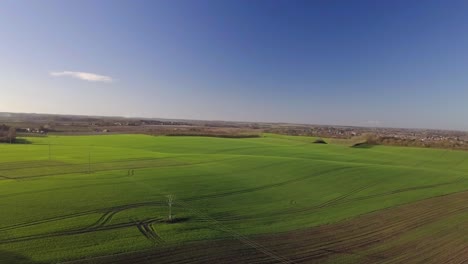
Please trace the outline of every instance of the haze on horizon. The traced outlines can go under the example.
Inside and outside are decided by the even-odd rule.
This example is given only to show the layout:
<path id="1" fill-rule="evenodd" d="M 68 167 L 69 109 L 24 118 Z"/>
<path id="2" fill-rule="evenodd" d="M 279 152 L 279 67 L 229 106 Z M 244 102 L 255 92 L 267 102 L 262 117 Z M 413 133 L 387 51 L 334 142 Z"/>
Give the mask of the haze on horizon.
<path id="1" fill-rule="evenodd" d="M 0 112 L 23 112 L 92 115 L 153 117 L 191 119 L 253 121 L 447 129 L 468 130 L 468 15 L 468 1 L 238 1 L 109 1 L 7 1 L 0 2 Z"/>

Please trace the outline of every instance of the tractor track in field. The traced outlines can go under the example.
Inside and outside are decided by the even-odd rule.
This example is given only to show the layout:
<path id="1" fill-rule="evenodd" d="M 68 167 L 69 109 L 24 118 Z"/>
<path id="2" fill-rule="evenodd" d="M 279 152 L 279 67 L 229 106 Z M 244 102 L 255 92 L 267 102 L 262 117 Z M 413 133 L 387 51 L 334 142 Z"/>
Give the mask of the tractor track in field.
<path id="1" fill-rule="evenodd" d="M 78 213 L 54 217 L 41 220 L 23 223 L 4 227 L 0 227 L 0 231 L 12 230 L 12 229 L 28 227 L 41 224 L 87 215 L 96 213 L 105 212 L 98 221 L 85 228 L 90 229 L 101 226 L 109 222 L 114 215 L 119 212 L 125 210 L 145 206 L 158 205 L 162 205 L 165 203 L 160 201 L 157 202 L 147 202 L 137 203 L 101 209 L 92 210 Z M 350 167 L 345 167 L 343 168 L 335 168 L 320 173 L 320 174 L 293 179 L 273 184 L 266 185 L 258 187 L 217 194 L 207 195 L 186 199 L 182 200 L 187 202 L 213 198 L 225 197 L 225 196 L 241 194 L 273 188 L 284 186 L 284 185 L 297 182 L 308 179 L 312 177 L 321 176 L 328 173 L 347 170 Z"/>
<path id="2" fill-rule="evenodd" d="M 135 221 L 106 225 L 104 222 L 102 225 L 98 225 L 91 228 L 80 228 L 68 230 L 53 232 L 31 235 L 22 236 L 4 239 L 0 239 L 0 244 L 6 244 L 13 243 L 30 241 L 40 239 L 44 239 L 67 236 L 84 234 L 102 231 L 107 231 L 114 230 L 131 227 L 135 227 L 148 239 L 156 243 L 160 244 L 164 242 L 155 231 L 152 225 L 153 223 L 162 222 L 164 221 L 160 218 L 151 218 L 136 222 Z"/>
<path id="3" fill-rule="evenodd" d="M 341 168 L 335 168 L 323 171 L 317 174 L 304 176 L 305 177 L 300 177 L 289 180 L 276 183 L 272 184 L 263 185 L 263 186 L 249 188 L 238 190 L 221 193 L 210 194 L 184 199 L 184 201 L 189 202 L 213 198 L 219 198 L 228 196 L 233 195 L 243 194 L 258 191 L 265 190 L 278 187 L 281 187 L 285 185 L 298 182 L 312 178 L 325 175 L 329 173 L 348 170 L 350 169 L 354 169 L 354 167 L 343 167 Z"/>
<path id="4" fill-rule="evenodd" d="M 352 190 L 351 191 L 337 197 L 331 199 L 319 204 L 310 207 L 298 209 L 289 209 L 279 212 L 269 214 L 269 217 L 274 216 L 286 215 L 295 213 L 299 213 L 309 211 L 318 210 L 324 208 L 333 206 L 339 204 L 340 202 L 353 195 L 370 188 L 378 184 L 378 182 L 373 182 L 359 187 Z M 244 220 L 247 219 L 240 216 L 236 216 L 227 218 L 223 218 L 222 215 L 217 215 L 221 217 L 216 219 L 220 221 Z M 250 218 L 256 219 L 260 217 L 253 216 Z"/>
<path id="5" fill-rule="evenodd" d="M 124 205 L 108 208 L 104 210 L 100 209 L 99 212 L 104 212 L 100 218 L 94 223 L 84 229 L 91 230 L 96 229 L 108 224 L 117 213 L 130 209 L 132 209 L 147 206 L 160 206 L 166 204 L 163 202 L 157 201 L 155 202 L 146 202 L 130 204 Z"/>
<path id="6" fill-rule="evenodd" d="M 212 228 L 218 229 L 218 230 L 228 234 L 243 244 L 253 249 L 267 257 L 279 263 L 284 263 L 288 264 L 293 262 L 283 256 L 278 254 L 278 253 L 273 251 L 261 244 L 252 240 L 244 235 L 226 226 L 195 208 L 186 202 L 179 202 L 182 206 L 191 211 L 198 217 L 203 218 L 208 222 L 210 222 Z"/>
<path id="7" fill-rule="evenodd" d="M 110 225 L 107 225 L 115 214 L 124 210 L 145 206 L 164 205 L 164 202 L 159 201 L 157 202 L 146 202 L 130 204 L 112 207 L 104 209 L 99 209 L 45 219 L 26 223 L 18 224 L 0 228 L 0 231 L 12 230 L 12 229 L 28 227 L 40 224 L 97 213 L 104 212 L 102 216 L 94 223 L 87 227 L 74 230 L 65 231 L 36 235 L 0 240 L 0 243 L 9 243 L 61 236 L 70 235 L 74 235 L 98 231 L 102 231 L 128 227 L 133 225 L 137 226 L 138 230 L 147 238 L 155 243 L 161 242 L 159 237 L 153 229 L 151 221 L 143 221 Z M 283 214 L 288 214 L 314 210 L 354 201 L 363 200 L 398 193 L 423 189 L 432 188 L 449 184 L 454 184 L 465 179 L 460 178 L 455 181 L 437 184 L 427 185 L 405 188 L 384 193 L 359 197 L 351 199 L 346 199 L 350 196 L 376 185 L 376 183 L 371 183 L 354 189 L 349 192 L 322 203 L 309 208 L 297 210 L 291 210 L 280 213 Z M 232 192 L 212 195 L 183 200 L 184 202 L 189 201 L 237 194 L 272 188 L 303 180 L 310 177 L 303 177 L 274 184 Z M 246 219 L 236 215 L 235 219 L 230 218 L 226 219 L 222 217 L 217 221 L 235 220 L 236 219 L 241 220 Z M 331 171 L 344 170 L 348 168 L 341 168 L 321 173 L 327 173 Z"/>
<path id="8" fill-rule="evenodd" d="M 378 253 L 386 259 L 390 259 L 385 263 L 427 263 L 431 261 L 439 263 L 463 263 L 461 262 L 455 262 L 456 259 L 462 256 L 468 257 L 468 249 L 464 243 L 464 239 L 463 234 L 453 234 L 459 230 L 457 230 L 451 226 L 446 229 L 436 231 L 431 233 L 429 241 L 426 237 L 422 236 L 420 240 L 416 243 L 410 240 L 390 247 L 386 249 L 383 249 Z M 449 259 L 437 259 L 445 252 L 452 252 Z M 436 248 L 429 246 L 436 241 L 439 246 Z M 391 257 L 396 254 L 401 256 L 393 260 Z M 362 263 L 372 263 L 367 261 Z"/>
<path id="9" fill-rule="evenodd" d="M 56 167 L 72 165 L 76 165 L 76 163 L 71 163 L 56 161 L 41 160 L 38 160 L 34 161 L 30 161 L 12 162 L 0 163 L 0 171 L 5 171 L 22 169 L 26 168 L 31 169 L 36 169 L 45 168 Z"/>
<path id="10" fill-rule="evenodd" d="M 53 232 L 33 235 L 22 236 L 11 238 L 4 239 L 0 239 L 0 244 L 14 243 L 19 242 L 23 242 L 35 240 L 40 239 L 44 239 L 58 237 L 83 234 L 101 231 L 106 231 L 113 230 L 130 227 L 135 226 L 134 222 L 129 222 L 127 223 L 123 223 L 104 226 L 92 229 L 85 229 L 81 228 L 77 229 L 62 231 Z"/>
<path id="11" fill-rule="evenodd" d="M 161 218 L 151 218 L 153 219 L 149 219 L 142 221 L 136 220 L 132 220 L 135 224 L 139 231 L 149 240 L 155 244 L 159 244 L 164 243 L 164 240 L 158 235 L 153 226 L 153 223 L 165 221 Z"/>
<path id="12" fill-rule="evenodd" d="M 413 210 L 397 215 L 394 219 L 390 219 L 378 212 L 365 215 L 354 220 L 347 221 L 339 223 L 316 228 L 321 232 L 314 232 L 313 238 L 306 237 L 299 246 L 305 248 L 304 259 L 315 259 L 330 255 L 330 252 L 323 252 L 324 249 L 338 251 L 349 251 L 358 250 L 369 245 L 374 244 L 386 239 L 390 239 L 401 234 L 447 217 L 468 211 L 468 206 L 462 198 L 455 202 L 448 201 L 449 205 L 455 207 L 447 209 L 446 204 L 432 206 L 429 201 L 433 199 L 429 199 L 425 201 L 414 203 L 415 204 L 427 203 L 425 210 L 419 210 L 416 206 Z M 401 206 L 395 209 L 383 210 L 379 212 L 398 211 L 398 208 L 412 207 L 415 206 L 410 204 L 406 206 Z M 465 192 L 464 194 L 455 194 L 455 196 L 468 196 Z M 312 240 L 315 240 L 316 245 L 311 245 Z M 366 221 L 360 222 L 361 218 L 366 218 Z M 288 240 L 281 243 L 286 243 L 293 242 Z M 373 257 L 381 258 L 381 256 L 374 255 Z M 292 240 L 296 239 L 293 235 Z M 445 199 L 445 196 L 440 199 Z"/>
<path id="13" fill-rule="evenodd" d="M 84 229 L 89 230 L 93 230 L 101 227 L 105 225 L 111 221 L 114 215 L 123 210 L 112 210 L 114 211 L 109 211 L 103 214 L 96 222 L 89 226 Z"/>
<path id="14" fill-rule="evenodd" d="M 382 197 L 395 194 L 412 191 L 434 188 L 447 185 L 454 184 L 458 183 L 465 180 L 467 180 L 463 178 L 458 179 L 451 182 L 446 182 L 437 184 L 425 185 L 418 186 L 399 189 L 387 192 L 380 193 L 372 195 L 368 195 L 347 199 L 350 196 L 358 193 L 362 191 L 378 184 L 379 183 L 374 183 L 364 186 L 360 188 L 357 188 L 349 193 L 343 195 L 331 200 L 315 206 L 303 209 L 294 210 L 293 212 L 304 212 L 323 208 L 352 202 L 365 200 L 369 199 Z"/>
<path id="15" fill-rule="evenodd" d="M 194 165 L 193 163 L 177 162 L 173 164 L 130 164 L 128 165 L 124 163 L 122 167 L 122 161 L 116 162 L 110 162 L 96 163 L 92 163 L 92 172 L 103 172 L 120 170 L 129 169 L 143 169 L 148 168 L 171 167 Z M 81 173 L 88 173 L 88 164 L 73 164 L 56 166 L 60 168 L 62 167 L 67 169 L 69 171 L 59 171 L 51 173 L 35 174 L 22 176 L 10 177 L 10 178 L 19 180 L 24 179 L 40 178 L 45 177 L 53 176 L 74 174 Z M 105 163 L 109 168 L 96 168 L 96 166 L 103 166 Z M 142 160 L 145 162 L 157 161 L 160 159 L 154 159 L 152 160 Z M 49 168 L 46 165 L 45 169 Z M 116 166 L 111 166 L 115 164 Z"/>
<path id="16" fill-rule="evenodd" d="M 57 237 L 82 234 L 100 231 L 106 231 L 136 226 L 141 233 L 148 239 L 159 244 L 164 242 L 155 231 L 152 225 L 154 223 L 164 221 L 160 218 L 152 218 L 141 221 L 132 221 L 127 223 L 109 224 L 116 214 L 125 210 L 146 206 L 159 206 L 164 204 L 164 202 L 143 202 L 141 203 L 137 203 L 111 207 L 104 210 L 102 209 L 92 210 L 79 213 L 55 217 L 42 220 L 19 224 L 9 226 L 0 228 L 0 232 L 5 231 L 34 226 L 34 225 L 45 224 L 51 222 L 93 214 L 105 211 L 101 217 L 94 223 L 86 227 L 63 231 L 53 232 L 41 234 L 17 237 L 4 239 L 0 239 L 0 244 L 30 241 L 33 240 Z"/>
<path id="17" fill-rule="evenodd" d="M 368 195 L 347 200 L 346 201 L 346 202 L 350 202 L 363 200 L 391 195 L 410 191 L 414 191 L 426 189 L 434 188 L 442 186 L 454 184 L 462 182 L 468 180 L 467 178 L 461 177 L 453 181 L 435 184 L 417 186 L 399 189 L 381 193 L 372 195 Z"/>
<path id="18" fill-rule="evenodd" d="M 468 192 L 462 192 L 427 199 L 408 204 L 374 212 L 339 222 L 307 229 L 273 234 L 267 234 L 248 237 L 250 242 L 261 245 L 278 256 L 282 256 L 294 263 L 314 263 L 324 261 L 334 261 L 347 260 L 350 254 L 357 263 L 464 263 L 468 258 L 468 253 L 466 240 L 467 226 L 463 217 L 459 219 L 463 226 L 444 226 L 445 221 L 450 221 L 454 217 L 465 216 L 468 212 Z M 105 264 L 136 263 L 169 263 L 173 264 L 196 263 L 278 263 L 276 259 L 270 257 L 242 242 L 232 239 L 225 239 L 213 241 L 205 241 L 180 245 L 162 249 L 155 248 L 150 250 L 73 261 L 69 262 L 75 264 L 98 263 Z M 423 231 L 422 236 L 413 236 L 414 232 L 419 232 L 420 228 L 431 228 L 433 223 L 438 223 L 441 229 L 427 235 Z M 412 238 L 404 243 L 395 243 L 407 235 Z"/>
<path id="19" fill-rule="evenodd" d="M 218 221 L 237 221 L 251 219 L 259 219 L 267 217 L 271 217 L 308 212 L 343 204 L 375 198 L 411 191 L 433 188 L 446 185 L 458 183 L 465 180 L 464 178 L 460 178 L 455 181 L 429 185 L 425 185 L 405 188 L 377 194 L 346 199 L 350 196 L 376 185 L 376 183 L 372 183 L 361 187 L 356 188 L 349 192 L 317 205 L 305 208 L 291 209 L 283 211 L 270 213 L 266 216 L 245 216 L 237 215 L 225 216 L 221 213 L 215 216 Z M 91 229 L 102 226 L 108 223 L 115 214 L 124 210 L 146 206 L 161 206 L 166 203 L 162 201 L 155 201 L 153 202 L 143 202 L 118 206 L 102 209 L 98 209 L 60 216 L 34 221 L 11 225 L 10 226 L 0 227 L 0 232 L 5 231 L 53 222 L 92 214 L 104 212 L 102 216 L 94 223 L 84 229 Z M 246 193 L 278 187 L 310 178 L 311 176 L 294 179 L 274 184 L 224 193 L 201 196 L 182 200 L 185 202 L 190 202 L 205 199 L 222 197 Z M 339 170 L 344 170 L 348 168 L 341 168 L 339 169 L 331 170 L 321 173 L 323 174 Z"/>
<path id="20" fill-rule="evenodd" d="M 3 231 L 13 230 L 19 228 L 23 228 L 41 224 L 49 223 L 51 222 L 63 220 L 73 218 L 87 215 L 96 213 L 99 211 L 97 210 L 92 210 L 90 211 L 86 211 L 78 213 L 70 214 L 59 216 L 44 219 L 28 222 L 1 227 L 0 228 L 0 232 Z"/>
<path id="21" fill-rule="evenodd" d="M 312 207 L 305 208 L 299 209 L 287 209 L 283 211 L 275 213 L 270 213 L 268 217 L 275 216 L 285 215 L 312 210 L 317 210 L 323 208 L 332 206 L 352 195 L 376 185 L 376 183 L 372 183 L 354 189 L 349 192 L 319 204 Z M 220 221 L 246 220 L 247 218 L 241 216 L 237 215 L 229 217 L 225 217 L 221 214 L 217 214 L 217 220 Z M 263 217 L 253 216 L 248 218 L 253 219 L 263 218 Z"/>
<path id="22" fill-rule="evenodd" d="M 28 168 L 26 169 L 35 168 L 52 168 L 59 167 L 57 168 L 72 166 L 88 166 L 88 162 L 82 163 L 73 163 L 54 161 L 40 161 L 42 165 L 36 165 L 30 166 L 31 161 L 25 161 L 18 164 L 18 167 L 8 168 L 4 168 L 6 163 L 0 163 L 0 171 L 5 171 L 23 169 Z M 92 165 L 109 165 L 125 163 L 132 162 L 147 162 L 156 161 L 175 160 L 176 157 L 169 156 L 171 157 L 147 158 L 135 158 L 119 159 L 111 161 L 100 161 L 92 162 Z M 190 163 L 189 165 L 193 164 L 197 164 L 210 163 L 232 159 L 231 157 L 223 159 L 211 161 Z M 39 161 L 32 161 L 33 164 Z M 14 166 L 18 163 L 13 162 Z M 186 165 L 185 163 L 180 165 Z M 51 163 L 53 164 L 46 164 Z"/>
<path id="23" fill-rule="evenodd" d="M 103 172 L 120 170 L 131 169 L 163 168 L 170 167 L 177 167 L 190 166 L 201 165 L 205 164 L 216 163 L 220 161 L 230 160 L 234 158 L 229 158 L 211 161 L 193 162 L 181 162 L 174 159 L 174 164 L 144 164 L 136 165 L 132 164 L 123 166 L 110 167 L 112 164 L 122 165 L 122 162 L 149 162 L 154 161 L 169 160 L 174 158 L 172 157 L 167 157 L 163 158 L 141 159 L 128 159 L 111 162 L 92 162 L 92 172 Z M 69 164 L 64 164 L 48 166 L 38 167 L 37 168 L 51 169 L 50 168 L 56 169 L 65 168 L 70 169 L 70 167 L 76 170 L 70 171 L 66 171 L 50 172 L 42 174 L 36 174 L 23 176 L 9 177 L 7 178 L 17 180 L 26 179 L 24 180 L 53 176 L 59 176 L 73 174 L 84 173 L 88 173 L 88 163 L 67 163 Z M 100 165 L 101 166 L 106 165 L 110 168 L 106 169 L 97 169 L 95 168 Z M 8 169 L 3 171 L 26 169 L 24 168 L 19 168 L 17 169 Z"/>
<path id="24" fill-rule="evenodd" d="M 354 189 L 349 192 L 334 198 L 322 203 L 317 205 L 312 208 L 314 209 L 318 209 L 326 207 L 332 206 L 349 197 L 360 192 L 370 188 L 378 184 L 378 182 L 374 182 L 370 183 L 360 187 Z"/>
<path id="25" fill-rule="evenodd" d="M 267 218 L 290 215 L 290 214 L 311 212 L 326 208 L 344 204 L 376 198 L 407 192 L 428 189 L 448 185 L 459 183 L 468 180 L 468 179 L 461 177 L 453 181 L 428 185 L 424 185 L 405 188 L 390 191 L 371 195 L 367 195 L 348 199 L 347 198 L 364 190 L 372 187 L 377 185 L 379 183 L 373 183 L 354 189 L 348 193 L 342 195 L 329 200 L 317 205 L 312 206 L 303 208 L 291 209 L 287 209 L 283 211 L 273 212 L 267 215 L 263 216 L 259 215 L 247 216 L 237 215 L 225 217 L 224 218 L 222 214 L 218 214 L 219 218 L 216 220 L 223 221 L 238 221 L 250 219 L 260 219 Z"/>
<path id="26" fill-rule="evenodd" d="M 17 180 L 17 179 L 2 175 L 0 175 L 0 179 L 9 180 Z"/>
<path id="27" fill-rule="evenodd" d="M 67 219 L 83 216 L 92 214 L 103 213 L 103 215 L 95 223 L 85 228 L 91 228 L 97 226 L 101 226 L 101 223 L 104 222 L 104 224 L 108 223 L 115 214 L 124 210 L 136 208 L 144 206 L 160 206 L 165 204 L 165 202 L 159 201 L 155 201 L 151 202 L 143 202 L 124 205 L 111 207 L 103 209 L 98 209 L 85 211 L 73 214 L 69 214 L 60 216 L 53 217 L 35 221 L 21 223 L 8 226 L 0 227 L 0 232 L 5 231 L 34 226 L 35 225 L 44 224 Z"/>
<path id="28" fill-rule="evenodd" d="M 467 243 L 463 240 L 466 236 L 466 224 L 460 227 L 452 226 L 431 234 L 435 239 L 430 238 L 423 240 L 417 237 L 405 244 L 396 243 L 394 247 L 381 247 L 387 243 L 392 244 L 406 234 L 450 218 L 466 215 L 468 211 L 468 191 L 430 198 L 412 203 L 381 210 L 332 224 L 320 226 L 302 230 L 245 237 L 231 229 L 225 228 L 215 220 L 200 213 L 195 209 L 195 213 L 215 227 L 223 231 L 232 233 L 234 238 L 240 240 L 228 239 L 192 243 L 161 249 L 156 248 L 150 250 L 126 253 L 73 261 L 67 263 L 83 264 L 88 263 L 116 264 L 125 263 L 169 263 L 173 264 L 192 263 L 276 263 L 282 260 L 298 263 L 313 263 L 321 261 L 334 260 L 351 255 L 360 263 L 464 263 L 468 258 Z M 191 209 L 190 205 L 186 203 L 181 204 Z M 414 250 L 416 246 L 420 246 L 418 250 Z"/>
<path id="29" fill-rule="evenodd" d="M 468 207 L 460 208 L 452 210 L 447 210 L 444 208 L 437 210 L 431 210 L 417 214 L 410 214 L 397 220 L 389 221 L 377 219 L 371 219 L 369 227 L 360 225 L 352 231 L 347 234 L 340 233 L 339 231 L 335 234 L 332 233 L 335 239 L 330 239 L 329 234 L 326 234 L 327 238 L 323 237 L 321 239 L 326 240 L 330 240 L 325 243 L 318 243 L 313 246 L 307 246 L 307 253 L 297 256 L 306 259 L 317 259 L 325 257 L 330 254 L 326 252 L 323 252 L 323 249 L 346 250 L 358 250 L 367 246 L 378 243 L 383 240 L 390 239 L 404 233 L 437 221 L 446 217 L 460 213 L 466 212 Z"/>

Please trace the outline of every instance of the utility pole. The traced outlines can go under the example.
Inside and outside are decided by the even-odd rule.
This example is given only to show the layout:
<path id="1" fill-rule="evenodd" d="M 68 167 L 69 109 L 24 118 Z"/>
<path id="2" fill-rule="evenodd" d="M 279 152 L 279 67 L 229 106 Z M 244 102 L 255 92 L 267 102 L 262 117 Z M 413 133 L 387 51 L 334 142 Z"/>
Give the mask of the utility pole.
<path id="1" fill-rule="evenodd" d="M 92 173 L 91 172 L 91 148 L 89 148 L 88 157 L 88 174 Z"/>
<path id="2" fill-rule="evenodd" d="M 167 196 L 167 201 L 169 209 L 169 221 L 172 221 L 172 207 L 174 196 L 175 195 L 170 194 L 172 195 L 167 195 L 166 198 Z"/>

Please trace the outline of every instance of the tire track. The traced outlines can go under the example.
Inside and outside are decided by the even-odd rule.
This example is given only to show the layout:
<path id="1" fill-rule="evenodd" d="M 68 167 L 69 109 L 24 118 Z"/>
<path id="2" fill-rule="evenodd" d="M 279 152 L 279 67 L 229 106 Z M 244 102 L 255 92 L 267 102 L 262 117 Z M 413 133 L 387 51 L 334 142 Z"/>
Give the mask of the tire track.
<path id="1" fill-rule="evenodd" d="M 8 226 L 0 227 L 0 231 L 4 231 L 13 230 L 19 228 L 31 227 L 31 226 L 53 222 L 93 214 L 100 213 L 104 212 L 104 215 L 99 218 L 97 222 L 88 227 L 89 228 L 93 226 L 101 226 L 98 224 L 105 220 L 104 224 L 110 221 L 109 214 L 111 218 L 116 213 L 124 210 L 136 208 L 146 206 L 158 206 L 165 205 L 165 202 L 161 201 L 153 201 L 151 202 L 143 202 L 124 205 L 111 207 L 103 209 L 98 209 L 92 210 L 71 214 L 53 217 L 40 220 L 22 223 L 12 225 Z"/>
<path id="2" fill-rule="evenodd" d="M 260 244 L 237 232 L 223 225 L 215 219 L 214 219 L 209 216 L 204 214 L 189 204 L 185 202 L 178 202 L 183 204 L 181 205 L 193 212 L 197 216 L 205 219 L 217 228 L 222 231 L 229 234 L 239 241 L 246 245 L 251 247 L 271 258 L 281 263 L 294 263 L 294 262 L 282 256 Z"/>
<path id="3" fill-rule="evenodd" d="M 159 222 L 163 222 L 164 220 L 160 218 L 152 218 L 154 219 L 150 219 L 143 221 L 133 220 L 133 221 L 140 232 L 149 240 L 155 244 L 160 244 L 164 242 L 164 241 L 156 232 L 153 226 L 153 223 Z"/>
<path id="4" fill-rule="evenodd" d="M 16 178 L 12 178 L 7 176 L 1 175 L 0 174 L 0 179 L 9 180 L 18 180 Z"/>
<path id="5" fill-rule="evenodd" d="M 12 238 L 0 239 L 0 244 L 6 244 L 36 240 L 41 239 L 60 237 L 66 236 L 79 235 L 89 233 L 105 231 L 114 230 L 131 227 L 136 227 L 140 229 L 138 226 L 142 226 L 145 233 L 145 237 L 149 236 L 152 240 L 162 244 L 163 240 L 157 234 L 154 229 L 150 224 L 157 222 L 162 222 L 161 218 L 151 218 L 137 223 L 133 221 L 122 223 L 107 225 L 103 225 L 93 228 L 81 228 L 63 231 L 45 233 L 41 234 L 21 236 Z"/>
<path id="6" fill-rule="evenodd" d="M 353 195 L 370 188 L 378 184 L 378 182 L 373 182 L 371 183 L 370 183 L 360 187 L 354 189 L 349 192 L 330 200 L 318 205 L 314 206 L 313 209 L 318 209 L 326 207 L 332 206 L 345 199 Z"/>
<path id="7" fill-rule="evenodd" d="M 30 160 L 28 161 L 12 162 L 0 163 L 0 171 L 5 171 L 21 169 L 27 168 L 30 169 L 34 169 L 34 168 L 38 169 L 42 168 L 59 167 L 63 166 L 76 165 L 76 163 L 68 163 L 59 161 L 39 160 Z"/>
<path id="8" fill-rule="evenodd" d="M 301 263 L 311 263 L 330 260 L 329 257 L 335 257 L 345 254 L 350 254 L 359 258 L 359 263 L 410 263 L 415 262 L 428 263 L 430 258 L 438 257 L 436 263 L 448 263 L 456 258 L 458 264 L 468 257 L 466 249 L 460 241 L 454 238 L 464 237 L 456 227 L 447 233 L 434 234 L 441 242 L 449 239 L 450 243 L 445 244 L 429 240 L 427 245 L 421 244 L 421 251 L 414 252 L 413 248 L 402 245 L 403 249 L 415 254 L 407 256 L 391 250 L 386 254 L 378 253 L 368 254 L 360 253 L 374 247 L 391 243 L 402 236 L 410 232 L 440 221 L 444 221 L 468 212 L 468 205 L 465 201 L 468 197 L 468 192 L 448 195 L 432 198 L 401 206 L 375 212 L 352 219 L 328 225 L 320 226 L 308 229 L 275 234 L 268 234 L 249 237 L 245 244 L 231 239 L 201 242 L 179 246 L 167 249 L 156 249 L 140 252 L 98 257 L 100 263 L 146 263 L 147 260 L 158 263 L 267 263 L 280 262 L 274 256 L 283 256 L 292 262 Z M 210 225 L 222 231 L 227 231 L 219 224 L 195 210 L 194 214 L 201 218 L 206 218 Z M 262 249 L 275 253 L 272 258 L 266 258 Z M 69 262 L 72 263 L 95 263 L 92 258 L 87 260 Z M 441 255 L 445 249 L 451 249 L 451 254 Z M 412 245 L 418 245 L 421 241 L 416 238 Z M 245 246 L 251 247 L 258 250 L 247 251 Z"/>
<path id="9" fill-rule="evenodd" d="M 348 197 L 361 191 L 371 187 L 377 185 L 377 183 L 371 184 L 355 190 L 338 198 L 320 205 L 312 207 L 302 210 L 294 211 L 297 212 L 304 212 L 322 208 L 348 203 L 352 202 L 365 200 L 387 196 L 395 194 L 413 191 L 433 188 L 458 183 L 467 179 L 462 177 L 458 179 L 451 182 L 439 183 L 440 184 L 425 185 L 412 187 L 404 188 L 382 193 L 372 195 L 368 195 L 349 199 L 345 199 Z"/>
<path id="10" fill-rule="evenodd" d="M 97 168 L 96 163 L 92 163 L 92 172 L 103 172 L 120 170 L 132 168 L 130 169 L 158 168 L 165 167 L 169 167 L 186 166 L 193 165 L 192 163 L 174 162 L 174 164 L 123 164 L 120 162 L 113 163 L 105 163 L 107 168 Z M 29 174 L 18 176 L 12 177 L 10 178 L 17 179 L 26 179 L 39 178 L 53 176 L 58 176 L 74 174 L 83 173 L 88 173 L 88 164 L 72 164 L 74 165 L 61 166 L 65 168 L 69 171 L 59 171 L 51 173 L 35 174 Z M 115 164 L 115 166 L 111 165 Z"/>
<path id="11" fill-rule="evenodd" d="M 343 167 L 341 168 L 335 168 L 323 171 L 317 174 L 300 177 L 289 180 L 276 183 L 272 184 L 269 184 L 257 187 L 249 188 L 238 190 L 220 193 L 199 196 L 187 199 L 183 199 L 183 201 L 188 202 L 196 201 L 205 199 L 216 198 L 226 197 L 226 196 L 242 194 L 274 188 L 285 186 L 285 185 L 302 181 L 312 178 L 322 176 L 334 172 L 344 171 L 347 170 L 356 168 L 354 167 Z"/>
<path id="12" fill-rule="evenodd" d="M 112 162 L 93 162 L 92 165 L 94 169 L 91 171 L 96 172 L 102 172 L 129 169 L 161 168 L 168 167 L 193 166 L 205 164 L 216 163 L 222 161 L 234 159 L 232 157 L 218 160 L 210 161 L 203 161 L 190 163 L 188 162 L 182 162 L 177 160 L 172 157 L 165 157 L 163 158 L 137 159 L 130 159 L 120 160 Z M 52 168 L 56 169 L 65 168 L 69 170 L 72 169 L 71 171 L 60 171 L 51 173 L 51 172 L 40 174 L 30 174 L 22 176 L 12 177 L 10 178 L 15 179 L 26 179 L 39 178 L 53 176 L 57 176 L 81 173 L 88 173 L 88 163 L 73 163 L 75 164 L 61 165 L 43 166 L 42 168 L 48 169 Z M 168 160 L 175 162 L 172 164 L 151 164 L 149 165 L 144 162 L 159 161 L 165 161 Z M 142 164 L 125 164 L 125 162 L 141 162 L 145 164 Z M 98 168 L 104 166 L 109 168 Z M 12 171 L 19 170 L 17 169 L 13 169 Z M 19 169 L 25 169 L 24 167 Z"/>
<path id="13" fill-rule="evenodd" d="M 374 182 L 358 187 L 344 194 L 314 206 L 306 208 L 296 209 L 292 209 L 284 210 L 280 212 L 273 213 L 269 213 L 267 217 L 275 216 L 288 215 L 294 213 L 299 213 L 316 210 L 324 208 L 333 206 L 339 203 L 348 197 L 370 188 L 378 184 L 380 182 Z M 221 215 L 217 215 L 220 216 L 219 221 L 243 220 L 248 219 L 258 219 L 258 216 L 244 217 L 238 215 L 231 217 L 226 218 Z M 259 217 L 262 218 L 264 217 Z"/>
<path id="14" fill-rule="evenodd" d="M 29 241 L 41 239 L 60 237 L 64 236 L 77 235 L 102 231 L 114 230 L 134 226 L 134 223 L 129 223 L 124 223 L 105 226 L 99 228 L 91 229 L 83 229 L 83 228 L 64 231 L 46 233 L 40 234 L 23 236 L 11 238 L 4 239 L 0 239 L 0 244 L 5 244 L 21 242 Z"/>
<path id="15" fill-rule="evenodd" d="M 294 209 L 290 209 L 276 212 L 269 213 L 268 215 L 259 215 L 255 216 L 239 215 L 234 216 L 225 218 L 221 216 L 218 220 L 221 221 L 238 221 L 250 219 L 259 219 L 283 216 L 296 213 L 303 213 L 316 211 L 322 209 L 354 202 L 361 201 L 388 196 L 396 194 L 420 190 L 428 189 L 433 188 L 459 183 L 468 180 L 467 178 L 461 177 L 453 181 L 436 184 L 426 185 L 404 188 L 386 192 L 358 197 L 347 199 L 348 197 L 358 193 L 364 190 L 372 187 L 377 185 L 378 183 L 369 184 L 359 188 L 354 189 L 350 192 L 338 197 L 332 199 L 321 204 L 315 205 L 310 207 Z"/>
<path id="16" fill-rule="evenodd" d="M 98 213 L 105 211 L 104 215 L 99 218 L 97 222 L 86 228 L 92 228 L 102 226 L 102 220 L 106 225 L 117 212 L 113 211 L 118 211 L 145 206 L 160 205 L 164 205 L 165 203 L 161 201 L 156 202 L 144 202 L 101 209 L 92 210 L 78 213 L 72 214 L 49 218 L 41 220 L 23 223 L 4 227 L 0 227 L 0 231 L 4 231 L 9 230 L 37 225 L 82 216 L 90 214 Z M 258 187 L 250 188 L 234 191 L 222 193 L 201 196 L 185 199 L 183 201 L 187 202 L 213 198 L 225 197 L 231 195 L 241 194 L 274 188 L 301 181 L 311 178 L 325 175 L 329 173 L 348 170 L 354 167 L 344 167 L 342 168 L 334 168 L 315 175 L 302 177 L 297 178 L 273 184 L 270 184 Z"/>
<path id="17" fill-rule="evenodd" d="M 113 216 L 123 210 L 115 210 L 113 211 L 109 211 L 102 215 L 96 222 L 89 226 L 84 229 L 86 229 L 90 230 L 99 228 L 105 225 L 110 222 Z"/>
<path id="18" fill-rule="evenodd" d="M 439 187 L 458 183 L 468 180 L 468 179 L 464 177 L 460 177 L 453 181 L 435 184 L 418 186 L 399 189 L 382 193 L 353 198 L 354 199 L 350 199 L 347 201 L 357 201 L 364 200 L 372 198 L 381 197 L 405 192 L 412 191 L 427 189 Z"/>

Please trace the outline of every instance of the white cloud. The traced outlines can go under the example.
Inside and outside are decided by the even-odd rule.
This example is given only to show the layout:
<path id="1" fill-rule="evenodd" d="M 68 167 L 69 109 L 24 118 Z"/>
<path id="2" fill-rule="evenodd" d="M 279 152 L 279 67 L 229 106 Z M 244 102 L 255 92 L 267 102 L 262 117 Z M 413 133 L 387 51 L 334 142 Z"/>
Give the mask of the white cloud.
<path id="1" fill-rule="evenodd" d="M 60 72 L 50 72 L 50 75 L 56 77 L 66 76 L 92 82 L 112 82 L 113 80 L 114 79 L 108 76 L 100 75 L 92 73 L 82 72 L 66 71 L 62 71 Z"/>

